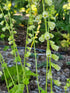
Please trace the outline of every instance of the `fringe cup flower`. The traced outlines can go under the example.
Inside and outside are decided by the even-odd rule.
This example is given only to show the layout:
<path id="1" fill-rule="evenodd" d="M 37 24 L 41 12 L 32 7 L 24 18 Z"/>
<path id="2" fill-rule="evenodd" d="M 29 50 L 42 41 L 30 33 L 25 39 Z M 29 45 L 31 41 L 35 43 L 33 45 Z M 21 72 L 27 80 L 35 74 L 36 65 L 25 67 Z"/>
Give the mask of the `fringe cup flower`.
<path id="1" fill-rule="evenodd" d="M 55 45 L 51 45 L 52 49 L 56 51 L 58 51 L 59 47 Z"/>
<path id="2" fill-rule="evenodd" d="M 43 13 L 43 17 L 45 20 L 48 16 L 48 12 L 44 11 Z"/>
<path id="3" fill-rule="evenodd" d="M 56 44 L 55 43 L 55 42 L 51 40 L 50 43 L 52 45 Z"/>
<path id="4" fill-rule="evenodd" d="M 59 58 L 60 57 L 54 54 L 52 54 L 52 58 L 56 61 L 58 61 Z"/>
<path id="5" fill-rule="evenodd" d="M 44 39 L 44 35 L 41 35 L 41 37 L 39 37 L 39 41 L 44 42 L 45 38 Z"/>
<path id="6" fill-rule="evenodd" d="M 40 21 L 40 17 L 38 15 L 35 19 L 35 22 L 39 22 Z"/>
<path id="7" fill-rule="evenodd" d="M 47 50 L 46 55 L 47 57 L 51 57 L 51 51 L 49 50 Z"/>
<path id="8" fill-rule="evenodd" d="M 48 40 L 50 39 L 50 35 L 47 31 L 45 34 L 45 39 Z"/>
<path id="9" fill-rule="evenodd" d="M 48 79 L 52 79 L 52 74 L 49 70 L 48 75 Z"/>
<path id="10" fill-rule="evenodd" d="M 1 20 L 0 25 L 3 25 L 4 23 L 4 21 L 2 21 Z"/>
<path id="11" fill-rule="evenodd" d="M 51 66 L 58 71 L 62 68 L 58 65 L 51 62 Z"/>
<path id="12" fill-rule="evenodd" d="M 58 80 L 54 80 L 54 84 L 58 86 L 62 85 L 60 84 L 62 83 Z"/>
<path id="13" fill-rule="evenodd" d="M 45 0 L 46 4 L 48 4 L 50 7 L 52 4 L 52 0 Z"/>
<path id="14" fill-rule="evenodd" d="M 48 22 L 48 23 L 50 30 L 54 30 L 55 26 L 55 23 L 53 22 Z"/>
<path id="15" fill-rule="evenodd" d="M 54 36 L 54 35 L 50 33 L 50 38 L 53 38 Z"/>
<path id="16" fill-rule="evenodd" d="M 3 26 L 2 31 L 6 31 L 6 27 L 4 27 Z"/>
<path id="17" fill-rule="evenodd" d="M 31 64 L 29 63 L 26 64 L 28 65 L 26 66 L 31 67 Z"/>
<path id="18" fill-rule="evenodd" d="M 28 30 L 31 30 L 35 28 L 35 27 L 36 26 L 32 25 L 28 27 Z"/>

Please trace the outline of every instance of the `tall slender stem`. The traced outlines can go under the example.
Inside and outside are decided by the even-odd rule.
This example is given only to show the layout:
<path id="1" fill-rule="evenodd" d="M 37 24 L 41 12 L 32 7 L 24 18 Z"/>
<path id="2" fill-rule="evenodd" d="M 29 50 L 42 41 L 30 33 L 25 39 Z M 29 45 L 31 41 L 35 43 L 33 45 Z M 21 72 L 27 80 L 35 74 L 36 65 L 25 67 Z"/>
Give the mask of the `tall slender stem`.
<path id="1" fill-rule="evenodd" d="M 38 88 L 39 93 L 40 93 L 39 85 L 38 76 L 37 65 L 37 56 L 35 46 L 35 38 L 34 41 L 34 49 L 35 59 L 36 71 L 36 76 L 37 80 Z"/>

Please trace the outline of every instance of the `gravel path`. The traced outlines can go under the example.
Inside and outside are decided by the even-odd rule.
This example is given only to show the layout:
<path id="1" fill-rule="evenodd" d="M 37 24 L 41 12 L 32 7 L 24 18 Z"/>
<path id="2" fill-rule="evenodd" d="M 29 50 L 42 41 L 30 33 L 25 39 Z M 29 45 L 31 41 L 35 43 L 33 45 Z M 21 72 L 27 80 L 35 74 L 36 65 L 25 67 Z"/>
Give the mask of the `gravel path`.
<path id="1" fill-rule="evenodd" d="M 53 83 L 53 87 L 54 93 L 65 93 L 64 90 L 64 86 L 66 83 L 67 78 L 70 78 L 69 75 L 70 70 L 68 66 L 67 67 L 65 63 L 68 61 L 70 61 L 70 56 L 62 55 L 63 59 L 61 59 L 57 62 L 54 63 L 56 63 L 61 66 L 61 70 L 60 71 L 56 71 L 53 67 L 52 69 L 53 79 L 57 80 L 55 79 L 57 79 L 61 82 L 61 86 L 59 87 L 54 84 Z M 38 67 L 39 81 L 40 87 L 45 88 L 45 80 L 46 70 L 45 65 L 46 57 L 45 53 L 42 53 L 38 52 L 37 55 Z M 14 65 L 14 61 L 13 63 L 14 58 L 13 57 L 10 53 L 11 49 L 6 50 L 8 51 L 3 51 L 3 48 L 0 48 L 0 53 L 2 54 L 5 61 L 5 63 L 6 61 L 9 67 L 10 67 Z M 32 77 L 30 81 L 29 88 L 29 93 L 38 93 L 37 84 L 36 78 L 34 77 Z M 30 68 L 34 73 L 35 71 L 35 61 L 33 56 L 30 56 L 28 60 L 26 61 L 29 62 L 31 64 L 31 68 Z M 0 93 L 7 93 L 6 89 L 5 84 L 1 83 L 3 84 L 0 84 Z M 24 49 L 20 49 L 18 50 L 20 55 L 22 59 L 23 62 L 24 58 Z M 50 93 L 50 84 L 48 80 L 48 93 Z M 67 93 L 70 93 L 70 88 L 68 88 Z M 1 69 L 1 63 L 0 65 L 0 71 Z M 25 90 L 24 93 L 27 93 Z M 55 62 L 53 60 L 51 61 Z M 19 65 L 19 62 L 18 63 Z M 41 65 L 42 64 L 44 65 Z"/>

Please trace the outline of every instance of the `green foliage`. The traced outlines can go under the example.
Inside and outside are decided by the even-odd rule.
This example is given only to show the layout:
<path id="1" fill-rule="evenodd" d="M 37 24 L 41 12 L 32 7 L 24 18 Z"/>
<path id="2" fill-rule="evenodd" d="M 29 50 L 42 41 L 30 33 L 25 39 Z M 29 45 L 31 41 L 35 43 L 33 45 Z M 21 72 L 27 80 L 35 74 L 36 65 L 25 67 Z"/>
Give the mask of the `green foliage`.
<path id="1" fill-rule="evenodd" d="M 10 93 L 23 93 L 24 88 L 24 84 L 18 84 L 20 85 L 15 85 L 10 91 Z"/>
<path id="2" fill-rule="evenodd" d="M 11 82 L 9 74 L 10 73 L 15 83 L 17 84 L 18 80 L 17 79 L 17 73 L 16 66 L 11 66 L 13 67 L 8 67 L 9 73 L 7 71 L 6 67 L 4 70 L 6 72 L 4 72 L 7 79 L 8 79 L 9 87 L 12 87 L 13 85 L 13 83 Z M 21 85 L 24 80 L 24 84 L 29 84 L 29 80 L 31 76 L 36 76 L 36 74 L 29 70 L 25 70 L 24 74 L 25 72 L 26 76 L 26 77 L 23 81 L 23 73 L 21 65 L 18 65 L 18 69 L 19 69 L 18 71 L 19 75 L 19 79 L 21 81 L 19 81 Z M 5 80 L 4 73 L 1 78 L 3 82 Z M 4 67 L 3 65 L 2 67 Z"/>
<path id="3" fill-rule="evenodd" d="M 3 50 L 5 51 L 9 49 L 9 46 L 5 46 Z"/>
<path id="4" fill-rule="evenodd" d="M 69 61 L 65 63 L 68 65 L 70 65 L 70 61 Z"/>

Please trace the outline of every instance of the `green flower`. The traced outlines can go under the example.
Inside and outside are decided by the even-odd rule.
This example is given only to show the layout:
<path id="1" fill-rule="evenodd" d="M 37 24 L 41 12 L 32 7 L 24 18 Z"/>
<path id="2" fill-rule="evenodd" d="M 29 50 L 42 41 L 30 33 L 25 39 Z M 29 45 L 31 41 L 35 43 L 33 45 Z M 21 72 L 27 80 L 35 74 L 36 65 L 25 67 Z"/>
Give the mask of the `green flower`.
<path id="1" fill-rule="evenodd" d="M 44 11 L 43 14 L 43 18 L 45 19 L 49 16 L 48 13 L 49 12 Z"/>
<path id="2" fill-rule="evenodd" d="M 51 62 L 51 66 L 58 71 L 62 68 L 58 65 Z"/>
<path id="3" fill-rule="evenodd" d="M 42 35 L 39 37 L 39 41 L 44 42 L 44 39 L 45 41 L 44 35 Z"/>
<path id="4" fill-rule="evenodd" d="M 13 41 L 9 41 L 9 43 L 8 41 L 9 45 L 13 44 Z"/>
<path id="5" fill-rule="evenodd" d="M 25 55 L 26 58 L 30 56 L 32 54 L 28 51 Z"/>
<path id="6" fill-rule="evenodd" d="M 28 27 L 28 30 L 32 30 L 36 27 L 33 25 L 32 25 Z"/>
<path id="7" fill-rule="evenodd" d="M 64 86 L 64 87 L 65 92 L 68 88 L 67 86 Z"/>
<path id="8" fill-rule="evenodd" d="M 28 71 L 30 69 L 27 67 L 24 68 Z"/>
<path id="9" fill-rule="evenodd" d="M 13 40 L 13 36 L 9 36 L 8 41 L 9 41 Z"/>
<path id="10" fill-rule="evenodd" d="M 52 49 L 56 51 L 58 51 L 59 47 L 60 46 L 52 45 L 51 44 Z"/>
<path id="11" fill-rule="evenodd" d="M 26 64 L 28 65 L 26 66 L 31 67 L 31 64 L 29 63 Z"/>
<path id="12" fill-rule="evenodd" d="M 45 0 L 46 4 L 48 4 L 50 7 L 52 4 L 52 0 Z"/>
<path id="13" fill-rule="evenodd" d="M 51 57 L 51 51 L 49 50 L 47 50 L 46 55 L 47 57 Z"/>
<path id="14" fill-rule="evenodd" d="M 4 23 L 4 21 L 2 21 L 1 20 L 0 25 L 3 25 Z"/>
<path id="15" fill-rule="evenodd" d="M 54 80 L 54 84 L 57 84 L 55 85 L 60 86 L 61 84 L 62 83 L 58 80 Z"/>
<path id="16" fill-rule="evenodd" d="M 48 75 L 48 79 L 52 79 L 52 74 L 49 70 Z"/>
<path id="17" fill-rule="evenodd" d="M 6 27 L 4 27 L 3 26 L 2 31 L 6 31 Z"/>
<path id="18" fill-rule="evenodd" d="M 12 50 L 10 53 L 13 55 L 16 53 L 15 50 Z"/>
<path id="19" fill-rule="evenodd" d="M 55 27 L 55 23 L 50 21 L 49 23 L 48 21 L 48 23 L 50 30 L 54 30 Z"/>
<path id="20" fill-rule="evenodd" d="M 46 32 L 44 37 L 45 37 L 46 40 L 49 40 L 50 38 L 50 34 L 47 32 Z"/>
<path id="21" fill-rule="evenodd" d="M 33 21 L 38 22 L 41 20 L 41 15 L 37 15 L 39 16 L 36 16 L 35 20 Z"/>
<path id="22" fill-rule="evenodd" d="M 55 42 L 51 40 L 50 39 L 50 44 L 53 45 L 55 44 Z"/>
<path id="23" fill-rule="evenodd" d="M 50 37 L 53 38 L 54 36 L 54 35 L 50 33 Z"/>
<path id="24" fill-rule="evenodd" d="M 54 54 L 52 54 L 52 58 L 56 61 L 58 61 L 59 58 L 60 57 Z"/>

